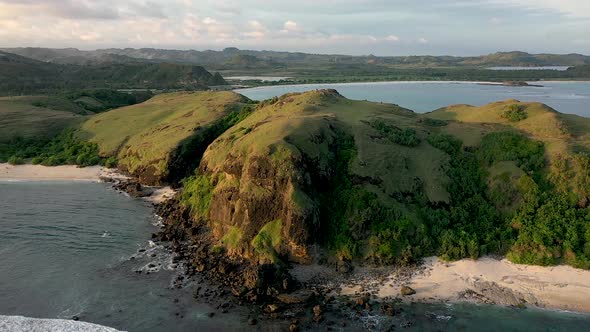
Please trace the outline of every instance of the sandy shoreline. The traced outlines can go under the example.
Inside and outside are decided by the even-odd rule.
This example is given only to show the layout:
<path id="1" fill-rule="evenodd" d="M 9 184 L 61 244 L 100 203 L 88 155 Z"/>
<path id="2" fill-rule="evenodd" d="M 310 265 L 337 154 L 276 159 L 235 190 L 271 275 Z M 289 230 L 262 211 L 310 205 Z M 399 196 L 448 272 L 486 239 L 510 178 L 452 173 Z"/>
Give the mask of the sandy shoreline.
<path id="1" fill-rule="evenodd" d="M 96 182 L 100 181 L 100 177 L 108 174 L 110 170 L 104 168 L 99 166 L 95 166 L 80 168 L 76 166 L 70 165 L 49 167 L 40 165 L 12 165 L 4 163 L 0 165 L 0 180 L 11 181 L 22 181 L 26 180 L 31 181 L 69 180 L 78 181 L 91 181 Z"/>
<path id="2" fill-rule="evenodd" d="M 5 181 L 13 182 L 22 181 L 70 181 L 93 182 L 101 182 L 107 179 L 111 182 L 130 180 L 130 178 L 120 173 L 115 169 L 110 169 L 99 166 L 94 166 L 81 168 L 75 165 L 53 166 L 32 165 L 28 164 L 24 165 L 11 165 L 3 162 L 0 166 L 0 182 Z M 151 203 L 160 203 L 174 196 L 175 191 L 169 187 L 147 187 L 152 191 L 150 195 L 142 198 Z"/>
<path id="3" fill-rule="evenodd" d="M 455 262 L 444 262 L 432 257 L 424 259 L 424 264 L 414 273 L 403 278 L 397 273 L 386 276 L 377 282 L 364 280 L 342 285 L 339 295 L 353 295 L 369 292 L 381 299 L 399 297 L 401 286 L 406 285 L 414 289 L 417 293 L 403 298 L 408 301 L 432 303 L 449 302 L 466 302 L 489 303 L 514 306 L 521 305 L 551 309 L 590 313 L 590 271 L 577 269 L 567 266 L 546 267 L 514 264 L 505 259 L 481 258 L 477 261 L 466 259 Z"/>

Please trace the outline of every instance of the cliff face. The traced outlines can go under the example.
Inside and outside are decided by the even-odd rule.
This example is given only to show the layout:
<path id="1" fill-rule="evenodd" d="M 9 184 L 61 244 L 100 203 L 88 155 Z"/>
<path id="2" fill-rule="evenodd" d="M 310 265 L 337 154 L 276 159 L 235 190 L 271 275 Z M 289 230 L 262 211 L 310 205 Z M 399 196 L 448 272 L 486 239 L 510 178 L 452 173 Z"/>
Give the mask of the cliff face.
<path id="1" fill-rule="evenodd" d="M 261 107 L 250 117 L 222 135 L 207 149 L 200 167 L 202 173 L 212 175 L 213 186 L 208 218 L 214 235 L 224 243 L 230 252 L 252 258 L 275 261 L 281 256 L 297 261 L 306 261 L 309 255 L 307 246 L 310 236 L 310 226 L 319 224 L 319 208 L 314 194 L 318 184 L 313 181 L 326 181 L 333 170 L 329 162 L 335 159 L 333 149 L 337 144 L 338 132 L 343 125 L 331 114 L 316 106 L 325 98 L 341 98 L 336 93 L 331 91 L 302 96 L 287 96 L 271 104 Z M 233 233 L 233 240 L 225 235 Z"/>
<path id="2" fill-rule="evenodd" d="M 208 184 L 199 192 L 203 199 L 193 200 L 195 218 L 210 225 L 214 236 L 230 255 L 243 256 L 254 260 L 275 262 L 281 259 L 303 262 L 311 260 L 310 244 L 326 241 L 326 236 L 337 221 L 330 220 L 328 208 L 346 210 L 346 206 L 337 207 L 333 204 L 340 192 L 340 178 L 350 186 L 346 191 L 371 195 L 382 205 L 399 205 L 404 196 L 424 192 L 430 202 L 443 202 L 449 199 L 444 187 L 447 180 L 443 166 L 448 162 L 445 154 L 424 142 L 425 132 L 414 113 L 396 106 L 346 100 L 334 90 L 321 90 L 299 94 L 290 94 L 263 104 L 246 119 L 228 130 L 209 146 L 199 167 L 202 180 Z M 366 212 L 351 208 L 343 214 L 344 218 L 353 219 Z M 402 133 L 407 130 L 412 142 L 396 141 L 394 133 Z M 359 231 L 363 242 L 369 233 L 370 220 Z"/>

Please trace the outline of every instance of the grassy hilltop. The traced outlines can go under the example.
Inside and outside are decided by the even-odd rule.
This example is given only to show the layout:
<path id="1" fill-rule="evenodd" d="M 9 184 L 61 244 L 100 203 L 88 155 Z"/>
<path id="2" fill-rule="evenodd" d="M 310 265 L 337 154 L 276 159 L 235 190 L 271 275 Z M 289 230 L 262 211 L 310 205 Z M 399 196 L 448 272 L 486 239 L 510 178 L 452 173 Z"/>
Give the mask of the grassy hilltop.
<path id="1" fill-rule="evenodd" d="M 249 99 L 232 92 L 202 92 L 186 93 L 182 92 L 159 95 L 143 103 L 107 112 L 91 118 L 81 126 L 81 136 L 98 146 L 102 157 L 117 157 L 119 167 L 139 177 L 141 181 L 151 184 L 166 182 L 176 182 L 195 169 L 199 161 L 199 149 L 204 150 L 208 143 L 249 112 Z"/>
<path id="2" fill-rule="evenodd" d="M 72 91 L 53 95 L 0 97 L 0 161 L 5 161 L 12 157 L 15 162 L 35 157 L 40 157 L 48 149 L 47 145 L 63 131 L 78 127 L 82 123 L 90 116 L 107 110 L 144 101 L 152 95 L 148 93 L 137 93 L 131 94 L 118 92 L 113 90 L 87 90 L 83 91 Z M 66 162 L 57 160 L 50 163 L 61 163 Z M 77 159 L 70 153 L 71 161 Z M 46 158 L 37 159 L 41 164 Z"/>

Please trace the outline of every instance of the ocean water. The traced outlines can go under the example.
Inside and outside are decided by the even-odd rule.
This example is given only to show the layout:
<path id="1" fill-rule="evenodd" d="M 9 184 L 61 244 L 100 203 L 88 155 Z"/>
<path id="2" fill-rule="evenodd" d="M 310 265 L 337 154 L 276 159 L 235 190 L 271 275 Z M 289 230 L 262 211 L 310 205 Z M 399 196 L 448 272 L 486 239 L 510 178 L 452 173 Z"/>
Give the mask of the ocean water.
<path id="1" fill-rule="evenodd" d="M 562 71 L 566 71 L 571 67 L 567 66 L 546 66 L 530 67 L 508 66 L 501 66 L 497 67 L 491 67 L 487 69 L 494 70 L 506 71 L 513 70 L 525 71 L 528 70 L 549 70 Z"/>
<path id="2" fill-rule="evenodd" d="M 517 99 L 521 101 L 531 101 L 542 102 L 563 113 L 569 113 L 590 117 L 590 82 L 534 82 L 544 87 L 514 87 L 498 85 L 484 85 L 468 82 L 379 82 L 373 83 L 314 84 L 274 86 L 235 90 L 253 100 L 262 100 L 292 92 L 300 92 L 317 89 L 334 88 L 346 97 L 352 99 L 391 103 L 396 104 L 420 113 L 429 112 L 439 108 L 454 104 L 469 104 L 477 106 L 500 100 L 511 99 Z"/>
<path id="3" fill-rule="evenodd" d="M 126 331 L 185 331 L 194 329 L 221 331 L 239 330 L 246 325 L 246 317 L 228 314 L 208 318 L 206 314 L 217 310 L 205 304 L 196 302 L 192 297 L 192 284 L 178 290 L 170 286 L 177 272 L 164 248 L 149 243 L 151 233 L 157 230 L 151 208 L 145 203 L 108 189 L 107 184 L 66 182 L 0 182 L 0 315 L 70 320 L 75 315 L 82 321 L 99 324 Z M 64 324 L 56 321 L 55 330 Z M 0 331 L 4 319 L 0 318 Z M 156 266 L 149 268 L 150 262 Z M 135 272 L 142 269 L 141 275 Z"/>

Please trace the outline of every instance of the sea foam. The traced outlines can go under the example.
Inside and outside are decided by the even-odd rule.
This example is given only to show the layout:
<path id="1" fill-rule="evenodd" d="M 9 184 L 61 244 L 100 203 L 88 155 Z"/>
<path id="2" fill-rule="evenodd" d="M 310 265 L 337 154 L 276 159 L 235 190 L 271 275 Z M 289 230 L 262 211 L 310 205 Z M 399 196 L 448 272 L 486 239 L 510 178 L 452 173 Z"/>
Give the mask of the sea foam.
<path id="1" fill-rule="evenodd" d="M 23 332 L 120 332 L 118 330 L 108 327 L 95 324 L 70 320 L 58 319 L 41 319 L 18 316 L 4 316 L 0 315 L 0 331 Z"/>

